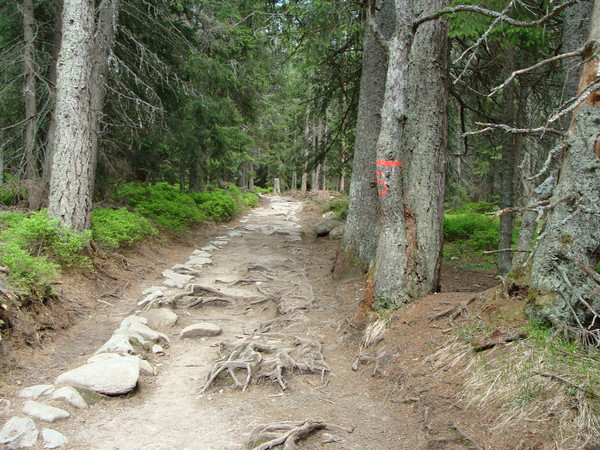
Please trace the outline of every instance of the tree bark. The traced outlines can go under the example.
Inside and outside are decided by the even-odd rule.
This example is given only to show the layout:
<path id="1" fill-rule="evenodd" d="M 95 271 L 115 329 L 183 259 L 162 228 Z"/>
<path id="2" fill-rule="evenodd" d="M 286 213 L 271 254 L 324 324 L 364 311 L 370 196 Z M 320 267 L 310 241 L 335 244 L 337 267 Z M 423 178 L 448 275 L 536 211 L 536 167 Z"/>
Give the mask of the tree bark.
<path id="1" fill-rule="evenodd" d="M 103 0 L 98 7 L 98 16 L 96 20 L 95 2 L 91 0 L 65 0 L 63 8 L 63 36 L 57 74 L 57 97 L 55 113 L 56 127 L 56 135 L 48 213 L 59 220 L 62 225 L 79 232 L 89 229 L 92 205 L 101 117 L 105 94 L 105 86 L 108 73 L 108 56 L 114 42 L 118 7 L 118 0 Z"/>
<path id="2" fill-rule="evenodd" d="M 365 271 L 376 255 L 380 227 L 377 206 L 378 199 L 377 190 L 373 185 L 373 174 L 376 158 L 376 145 L 381 126 L 381 111 L 383 104 L 387 71 L 387 57 L 383 48 L 373 35 L 371 30 L 367 29 L 365 33 L 362 61 L 362 68 L 352 172 L 350 181 L 348 214 L 345 224 L 342 246 L 335 265 L 334 276 L 342 276 L 347 269 L 355 265 Z M 385 0 L 375 12 L 375 20 L 383 35 L 388 39 L 394 29 L 395 19 L 393 3 Z"/>
<path id="3" fill-rule="evenodd" d="M 36 80 L 34 31 L 35 27 L 34 9 L 33 0 L 23 0 L 22 7 L 23 11 L 24 61 L 25 78 L 23 87 L 25 112 L 24 149 L 26 160 L 26 167 L 25 174 L 27 182 L 28 192 L 28 200 L 29 208 L 35 210 L 39 209 L 42 201 L 42 194 L 40 182 L 40 169 L 39 160 L 36 147 L 38 122 L 38 117 L 36 87 Z"/>
<path id="4" fill-rule="evenodd" d="M 599 278 L 594 269 L 600 258 L 600 90 L 595 90 L 581 108 L 575 111 L 557 184 L 550 201 L 551 209 L 534 255 L 531 269 L 530 312 L 535 318 L 556 323 L 576 324 L 594 329 L 600 328 L 600 287 Z M 583 70 L 579 92 L 597 77 L 600 55 L 600 2 L 596 0 L 592 16 L 589 42 L 595 41 Z"/>
<path id="5" fill-rule="evenodd" d="M 444 0 L 396 0 L 396 30 L 389 42 L 388 68 L 384 103 L 382 110 L 382 126 L 377 145 L 376 178 L 381 216 L 381 227 L 374 276 L 374 302 L 380 306 L 398 306 L 420 296 L 439 290 L 443 229 L 443 194 L 444 190 L 447 135 L 448 71 L 448 31 L 446 22 L 438 20 L 424 24 L 412 35 L 413 11 L 431 12 L 444 6 Z"/>

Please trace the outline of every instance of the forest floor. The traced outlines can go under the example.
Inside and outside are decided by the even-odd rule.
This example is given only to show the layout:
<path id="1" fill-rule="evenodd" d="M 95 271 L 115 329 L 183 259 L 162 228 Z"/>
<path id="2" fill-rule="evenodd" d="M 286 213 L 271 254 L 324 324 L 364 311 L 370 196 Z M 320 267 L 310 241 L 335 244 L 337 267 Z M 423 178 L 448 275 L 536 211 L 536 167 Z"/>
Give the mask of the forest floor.
<path id="1" fill-rule="evenodd" d="M 222 225 L 206 226 L 172 242 L 139 246 L 96 265 L 96 272 L 66 274 L 56 288 L 70 307 L 48 305 L 36 331 L 25 340 L 12 339 L 3 343 L 0 386 L 0 398 L 9 399 L 12 405 L 1 412 L 6 418 L 20 414 L 22 401 L 17 395 L 23 387 L 51 383 L 64 371 L 84 364 L 108 339 L 124 318 L 135 313 L 145 289 L 162 283 L 161 271 L 186 262 L 191 253 L 219 237 L 236 231 L 227 244 L 213 251 L 212 264 L 203 268 L 194 283 L 220 291 L 237 300 L 225 306 L 204 306 L 173 310 L 180 316 L 177 325 L 165 331 L 171 340 L 164 356 L 150 355 L 147 360 L 157 369 L 157 376 L 143 376 L 134 392 L 97 403 L 84 410 L 71 411 L 73 417 L 50 425 L 70 439 L 63 448 L 126 449 L 244 449 L 256 426 L 297 420 L 306 429 L 324 427 L 299 442 L 300 448 L 350 449 L 454 449 L 474 447 L 493 449 L 554 448 L 548 425 L 526 421 L 507 432 L 491 431 L 498 421 L 498 411 L 468 403 L 465 393 L 466 365 L 472 347 L 457 338 L 454 325 L 468 311 L 496 310 L 507 305 L 484 304 L 482 292 L 499 283 L 491 273 L 444 268 L 441 293 L 424 298 L 385 316 L 357 317 L 364 294 L 364 274 L 333 281 L 331 274 L 339 242 L 313 236 L 313 229 L 321 221 L 318 197 L 311 200 L 271 197 L 238 221 Z M 256 342 L 265 361 L 294 361 L 299 367 L 293 371 L 284 363 L 280 381 L 286 389 L 254 359 L 249 363 L 254 373 L 263 375 L 263 380 L 252 380 L 245 390 L 233 388 L 233 379 L 222 374 L 203 391 L 208 375 L 231 347 L 246 348 Z M 183 328 L 199 321 L 217 324 L 224 330 L 220 336 L 184 340 L 178 335 Z M 61 314 L 75 316 L 74 325 L 63 329 Z M 239 383 L 245 384 L 246 369 L 237 369 Z M 515 328 L 520 324 L 517 319 L 510 321 Z M 271 439 L 265 435 L 258 444 Z M 302 239 L 294 238 L 301 229 Z"/>

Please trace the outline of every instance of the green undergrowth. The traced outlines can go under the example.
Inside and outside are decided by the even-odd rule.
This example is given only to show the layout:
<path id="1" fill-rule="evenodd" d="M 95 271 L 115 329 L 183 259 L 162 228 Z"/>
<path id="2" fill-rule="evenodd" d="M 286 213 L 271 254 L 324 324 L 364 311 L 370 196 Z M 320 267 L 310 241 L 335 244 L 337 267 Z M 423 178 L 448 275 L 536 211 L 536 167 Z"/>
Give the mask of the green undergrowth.
<path id="1" fill-rule="evenodd" d="M 115 209 L 105 208 L 97 208 L 92 211 L 92 237 L 95 242 L 104 248 L 109 249 L 115 249 L 128 246 L 152 236 L 156 236 L 159 232 L 151 223 L 148 219 L 136 213 L 128 211 L 124 208 Z"/>
<path id="2" fill-rule="evenodd" d="M 321 209 L 321 213 L 333 212 L 336 218 L 340 220 L 346 220 L 348 213 L 349 198 L 342 198 L 340 199 L 336 199 L 331 201 L 324 205 Z"/>

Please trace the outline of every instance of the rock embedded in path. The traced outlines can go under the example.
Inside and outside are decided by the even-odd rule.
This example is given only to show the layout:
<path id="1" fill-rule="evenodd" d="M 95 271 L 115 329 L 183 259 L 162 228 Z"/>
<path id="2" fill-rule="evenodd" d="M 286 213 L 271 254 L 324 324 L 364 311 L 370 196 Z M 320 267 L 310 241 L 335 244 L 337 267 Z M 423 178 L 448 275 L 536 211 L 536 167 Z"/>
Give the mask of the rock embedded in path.
<path id="1" fill-rule="evenodd" d="M 65 435 L 53 429 L 43 428 L 42 431 L 42 437 L 45 442 L 44 447 L 50 449 L 59 447 L 69 442 Z"/>
<path id="2" fill-rule="evenodd" d="M 332 230 L 344 224 L 342 222 L 336 219 L 329 219 L 324 222 L 320 223 L 316 228 L 316 233 L 319 237 L 328 235 Z"/>
<path id="3" fill-rule="evenodd" d="M 162 284 L 168 287 L 175 287 L 181 289 L 183 289 L 185 285 L 191 281 L 194 277 L 190 275 L 179 274 L 169 269 L 166 270 L 161 273 L 165 279 Z"/>
<path id="4" fill-rule="evenodd" d="M 43 395 L 47 395 L 51 393 L 54 389 L 54 385 L 35 385 L 37 386 L 32 386 L 24 389 L 20 391 L 18 395 L 23 398 L 35 399 Z"/>
<path id="5" fill-rule="evenodd" d="M 143 299 L 137 303 L 138 306 L 142 306 L 151 303 L 160 298 L 164 296 L 164 295 L 163 291 L 156 291 L 151 293 L 150 293 Z"/>
<path id="6" fill-rule="evenodd" d="M 205 258 L 210 258 L 211 256 L 211 254 L 206 251 L 197 249 L 192 252 L 192 256 L 195 256 Z"/>
<path id="7" fill-rule="evenodd" d="M 51 398 L 55 400 L 62 400 L 73 406 L 77 408 L 84 409 L 88 406 L 86 402 L 77 390 L 70 386 L 65 386 L 53 392 Z"/>
<path id="8" fill-rule="evenodd" d="M 139 378 L 141 362 L 139 358 L 135 357 L 120 357 L 90 363 L 67 372 L 59 376 L 56 380 L 56 384 L 72 384 L 84 387 L 101 394 L 112 395 L 118 395 L 125 394 L 134 389 Z"/>
<path id="9" fill-rule="evenodd" d="M 140 313 L 139 315 L 147 319 L 147 324 L 150 328 L 155 329 L 164 330 L 173 327 L 177 323 L 178 319 L 178 315 L 171 310 L 167 308 L 159 308 L 157 309 L 153 309 Z"/>
<path id="10" fill-rule="evenodd" d="M 172 267 L 173 271 L 179 274 L 188 275 L 195 277 L 200 275 L 200 272 L 185 265 L 181 264 L 177 264 Z"/>
<path id="11" fill-rule="evenodd" d="M 162 340 L 169 342 L 168 337 L 163 333 L 158 332 L 146 325 L 147 319 L 142 316 L 129 316 L 121 322 L 120 328 L 116 331 L 120 331 L 126 334 L 130 331 L 137 335 L 141 336 L 145 339 L 156 342 Z"/>
<path id="12" fill-rule="evenodd" d="M 222 333 L 222 328 L 218 325 L 206 322 L 201 322 L 189 326 L 185 328 L 181 331 L 181 338 L 188 338 L 207 337 L 216 336 Z"/>
<path id="13" fill-rule="evenodd" d="M 36 444 L 39 433 L 35 424 L 32 419 L 28 418 L 17 417 L 15 416 L 10 419 L 3 427 L 0 431 L 0 444 L 8 444 L 8 449 L 16 449 L 30 447 Z"/>
<path id="14" fill-rule="evenodd" d="M 25 402 L 22 412 L 27 415 L 40 420 L 47 422 L 54 422 L 61 419 L 65 419 L 71 416 L 67 411 L 62 409 L 40 403 L 30 400 Z"/>

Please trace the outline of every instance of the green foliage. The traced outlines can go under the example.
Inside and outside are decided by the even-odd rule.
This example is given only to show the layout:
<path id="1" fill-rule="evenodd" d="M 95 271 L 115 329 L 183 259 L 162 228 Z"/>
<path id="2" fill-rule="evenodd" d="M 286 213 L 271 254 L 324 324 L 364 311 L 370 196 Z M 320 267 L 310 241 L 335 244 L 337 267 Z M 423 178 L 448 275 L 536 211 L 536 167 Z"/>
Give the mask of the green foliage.
<path id="1" fill-rule="evenodd" d="M 239 210 L 240 206 L 225 190 L 216 190 L 211 192 L 190 194 L 196 202 L 204 220 L 213 221 L 224 221 L 232 219 Z"/>
<path id="2" fill-rule="evenodd" d="M 127 246 L 151 236 L 158 234 L 158 230 L 152 226 L 149 220 L 137 213 L 131 212 L 123 208 L 116 210 L 108 208 L 97 208 L 92 211 L 92 239 L 103 247 L 114 248 Z"/>
<path id="3" fill-rule="evenodd" d="M 347 219 L 349 199 L 345 198 L 346 199 L 339 199 L 333 200 L 328 203 L 322 208 L 321 212 L 326 213 L 331 211 L 334 212 L 336 218 L 343 220 Z"/>
<path id="4" fill-rule="evenodd" d="M 255 186 L 254 189 L 257 194 L 268 194 L 272 192 L 273 191 L 273 187 L 264 188 L 257 186 Z"/>
<path id="5" fill-rule="evenodd" d="M 498 230 L 499 220 L 491 220 L 486 216 L 476 213 L 468 213 L 446 213 L 444 219 L 444 237 L 446 241 L 468 240 L 471 247 L 477 250 L 490 250 L 497 247 L 498 239 Z"/>
<path id="6" fill-rule="evenodd" d="M 45 286 L 49 280 L 55 277 L 60 267 L 87 266 L 91 261 L 80 253 L 89 244 L 90 232 L 77 234 L 67 228 L 60 227 L 57 220 L 48 218 L 45 209 L 28 216 L 24 213 L 9 212 L 0 214 L 0 241 L 2 245 L 0 252 L 0 265 L 6 266 L 12 280 L 18 287 L 31 288 L 38 286 Z"/>
<path id="7" fill-rule="evenodd" d="M 116 201 L 122 202 L 133 208 L 140 214 L 153 222 L 160 228 L 180 233 L 186 230 L 194 223 L 200 222 L 204 218 L 191 195 L 182 192 L 175 186 L 164 183 L 159 183 L 155 185 L 146 185 L 136 182 L 120 184 L 113 196 Z"/>

